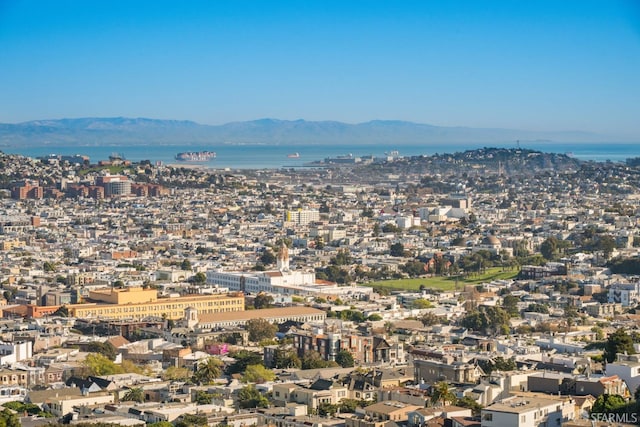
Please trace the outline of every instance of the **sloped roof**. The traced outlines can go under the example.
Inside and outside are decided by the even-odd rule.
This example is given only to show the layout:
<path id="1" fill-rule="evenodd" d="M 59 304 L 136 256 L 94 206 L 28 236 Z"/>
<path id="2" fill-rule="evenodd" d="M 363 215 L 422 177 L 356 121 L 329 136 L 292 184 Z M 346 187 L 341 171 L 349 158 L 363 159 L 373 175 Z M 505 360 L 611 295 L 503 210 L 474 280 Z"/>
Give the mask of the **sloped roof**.
<path id="1" fill-rule="evenodd" d="M 120 335 L 116 336 L 114 336 L 107 339 L 106 342 L 109 343 L 115 347 L 116 349 L 123 345 L 129 344 L 131 342 L 127 340 L 127 339 Z"/>

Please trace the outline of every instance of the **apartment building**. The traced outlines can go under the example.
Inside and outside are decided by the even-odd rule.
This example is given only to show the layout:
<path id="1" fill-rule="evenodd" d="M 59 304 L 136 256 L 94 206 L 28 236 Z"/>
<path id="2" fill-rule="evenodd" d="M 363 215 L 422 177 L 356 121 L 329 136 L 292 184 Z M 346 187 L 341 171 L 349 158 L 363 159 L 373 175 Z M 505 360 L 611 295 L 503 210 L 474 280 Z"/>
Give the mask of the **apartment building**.
<path id="1" fill-rule="evenodd" d="M 633 394 L 640 386 L 640 355 L 628 355 L 618 354 L 618 358 L 617 360 L 606 365 L 606 371 L 607 375 L 615 375 L 621 378 L 626 384 L 630 393 Z"/>
<path id="2" fill-rule="evenodd" d="M 69 315 L 78 318 L 125 319 L 141 319 L 147 317 L 163 317 L 174 320 L 183 319 L 186 308 L 193 308 L 202 313 L 220 313 L 244 311 L 244 295 L 240 293 L 234 293 L 219 295 L 192 295 L 169 298 L 158 298 L 156 289 L 132 288 L 119 289 L 101 289 L 90 291 L 88 300 L 96 302 L 68 305 Z"/>
<path id="3" fill-rule="evenodd" d="M 482 369 L 478 366 L 474 364 L 454 360 L 451 356 L 442 360 L 415 360 L 414 365 L 415 379 L 419 382 L 432 383 L 440 381 L 447 381 L 460 384 L 474 384 L 478 383 L 483 373 Z"/>
<path id="4" fill-rule="evenodd" d="M 320 217 L 318 210 L 299 209 L 297 210 L 287 210 L 284 215 L 284 222 L 292 222 L 298 225 L 306 225 L 310 223 L 315 221 L 319 221 Z"/>

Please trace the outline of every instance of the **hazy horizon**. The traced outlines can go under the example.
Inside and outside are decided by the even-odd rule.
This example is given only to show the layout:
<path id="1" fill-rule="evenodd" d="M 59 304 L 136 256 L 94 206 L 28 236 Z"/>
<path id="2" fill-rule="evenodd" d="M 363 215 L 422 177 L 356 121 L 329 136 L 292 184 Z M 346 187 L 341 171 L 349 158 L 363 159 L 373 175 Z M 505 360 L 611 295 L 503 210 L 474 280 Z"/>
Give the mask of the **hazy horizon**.
<path id="1" fill-rule="evenodd" d="M 446 127 L 529 130 L 540 132 L 587 132 L 640 140 L 640 123 L 637 119 L 637 101 L 640 97 L 640 4 L 632 0 L 552 1 L 522 2 L 500 1 L 316 1 L 300 2 L 220 1 L 212 2 L 195 0 L 191 2 L 99 0 L 86 2 L 61 0 L 46 2 L 13 1 L 0 4 L 0 89 L 4 101 L 0 109 L 0 122 L 13 124 L 39 120 L 119 117 L 193 121 L 207 126 L 271 118 L 282 120 L 331 121 L 356 124 L 377 120 L 395 120 Z"/>

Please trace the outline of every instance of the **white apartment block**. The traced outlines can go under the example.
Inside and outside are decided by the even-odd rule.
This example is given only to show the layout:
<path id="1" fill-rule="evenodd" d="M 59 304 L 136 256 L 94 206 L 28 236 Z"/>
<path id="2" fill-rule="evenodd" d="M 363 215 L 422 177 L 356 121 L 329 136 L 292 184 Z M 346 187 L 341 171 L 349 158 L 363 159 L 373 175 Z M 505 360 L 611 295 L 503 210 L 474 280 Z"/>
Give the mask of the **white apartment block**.
<path id="1" fill-rule="evenodd" d="M 608 298 L 608 303 L 620 303 L 624 307 L 628 307 L 637 304 L 640 300 L 640 282 L 631 284 L 616 283 L 611 285 L 609 289 Z"/>
<path id="2" fill-rule="evenodd" d="M 18 343 L 10 343 L 0 342 L 0 365 L 10 365 L 33 357 L 33 343 L 29 341 Z"/>
<path id="3" fill-rule="evenodd" d="M 606 368 L 606 373 L 608 376 L 615 375 L 624 380 L 631 394 L 633 394 L 640 386 L 640 355 L 624 355 L 618 354 L 618 360 L 611 363 L 607 363 Z"/>
<path id="4" fill-rule="evenodd" d="M 560 427 L 562 423 L 575 419 L 575 404 L 573 399 L 528 397 L 516 396 L 491 405 L 483 409 L 481 413 L 481 427 Z"/>
<path id="5" fill-rule="evenodd" d="M 313 210 L 300 209 L 296 210 L 289 210 L 285 212 L 284 217 L 284 222 L 292 222 L 298 225 L 306 225 L 310 223 L 315 221 L 319 221 L 320 215 L 318 210 Z"/>

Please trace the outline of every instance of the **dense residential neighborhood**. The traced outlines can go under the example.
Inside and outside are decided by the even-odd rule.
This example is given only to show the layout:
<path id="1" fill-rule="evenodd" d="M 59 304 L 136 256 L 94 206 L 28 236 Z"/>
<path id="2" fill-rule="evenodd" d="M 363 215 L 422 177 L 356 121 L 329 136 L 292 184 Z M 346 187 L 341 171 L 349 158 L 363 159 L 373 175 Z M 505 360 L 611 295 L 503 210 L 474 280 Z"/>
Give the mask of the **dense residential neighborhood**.
<path id="1" fill-rule="evenodd" d="M 640 169 L 635 162 L 583 162 L 568 156 L 527 150 L 486 148 L 462 153 L 412 157 L 367 158 L 352 162 L 322 162 L 300 169 L 220 170 L 111 159 L 93 163 L 85 156 L 48 156 L 39 160 L 0 153 L 0 280 L 2 287 L 0 330 L 0 423 L 31 426 L 53 423 L 92 423 L 157 426 L 400 427 L 524 427 L 640 425 Z"/>

